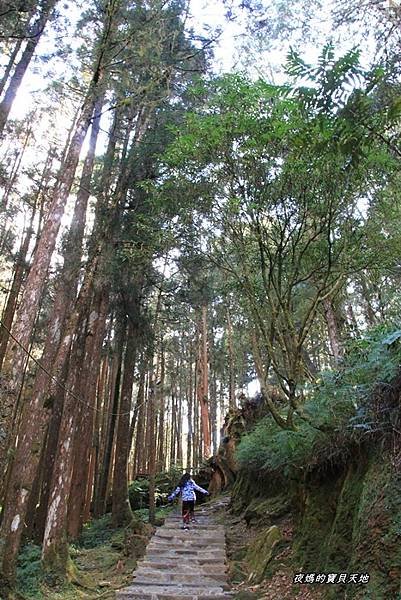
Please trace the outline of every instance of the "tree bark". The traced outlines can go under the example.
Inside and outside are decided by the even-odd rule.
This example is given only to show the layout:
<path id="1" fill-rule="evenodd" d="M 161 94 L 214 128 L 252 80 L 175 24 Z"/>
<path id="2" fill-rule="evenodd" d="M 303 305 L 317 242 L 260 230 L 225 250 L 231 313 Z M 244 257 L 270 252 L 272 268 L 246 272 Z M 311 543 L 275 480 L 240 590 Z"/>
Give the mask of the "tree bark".
<path id="1" fill-rule="evenodd" d="M 3 316 L 2 321 L 2 327 L 0 333 L 0 371 L 1 371 L 6 352 L 7 345 L 9 340 L 9 335 L 14 317 L 17 304 L 18 298 L 27 268 L 27 260 L 29 248 L 33 232 L 33 222 L 36 212 L 36 206 L 32 213 L 30 223 L 27 230 L 16 261 L 12 284 Z"/>
<path id="2" fill-rule="evenodd" d="M 202 305 L 201 312 L 201 316 L 199 324 L 199 342 L 198 379 L 197 384 L 198 398 L 198 402 L 200 406 L 203 443 L 202 452 L 203 458 L 209 457 L 211 452 L 211 442 L 209 416 L 208 397 L 208 350 L 207 327 L 207 309 L 206 305 Z"/>
<path id="3" fill-rule="evenodd" d="M 165 354 L 162 342 L 160 350 L 160 378 L 157 387 L 157 394 L 159 413 L 158 443 L 157 461 L 156 468 L 158 472 L 165 470 L 165 423 L 166 417 L 164 392 L 165 386 Z"/>
<path id="4" fill-rule="evenodd" d="M 59 389 L 59 385 L 70 349 L 73 334 L 88 303 L 88 298 L 91 291 L 97 262 L 95 261 L 92 269 L 86 273 L 86 277 L 82 285 L 75 308 L 69 316 L 53 365 L 55 378 L 51 380 L 49 392 L 43 401 L 43 394 L 36 394 L 24 406 L 18 438 L 18 443 L 12 465 L 12 472 L 7 489 L 0 532 L 0 581 L 7 588 L 14 582 L 16 561 L 23 529 L 29 495 L 37 472 L 41 445 L 51 412 L 52 403 Z"/>
<path id="5" fill-rule="evenodd" d="M 88 319 L 87 316 L 82 322 L 72 350 L 72 363 L 69 377 L 67 381 L 68 389 L 72 389 L 74 396 L 70 394 L 66 395 L 60 429 L 57 452 L 55 458 L 42 551 L 42 563 L 45 572 L 49 572 L 63 580 L 66 574 L 69 557 L 67 534 L 67 526 L 68 504 L 70 494 L 73 465 L 75 433 L 79 424 L 79 419 L 82 413 L 75 396 L 79 397 L 83 363 L 85 354 L 85 338 L 87 333 Z"/>
<path id="6" fill-rule="evenodd" d="M 7 390 L 5 395 L 4 412 L 9 422 L 22 380 L 23 366 L 26 354 L 24 348 L 28 347 L 41 297 L 46 280 L 47 272 L 55 245 L 65 207 L 72 185 L 82 146 L 93 114 L 94 108 L 99 97 L 99 86 L 103 85 L 104 72 L 103 63 L 105 59 L 105 44 L 109 43 L 110 28 L 105 24 L 102 42 L 94 71 L 87 95 L 81 108 L 81 112 L 64 162 L 60 169 L 57 188 L 54 193 L 48 216 L 35 251 L 18 312 L 13 334 L 16 339 L 10 346 L 6 361 L 5 386 Z M 10 434 L 10 425 L 6 426 L 2 438 L 2 444 L 0 448 L 0 474 L 4 471 L 6 460 L 6 450 L 9 444 Z"/>
<path id="7" fill-rule="evenodd" d="M 37 47 L 50 15 L 58 0 L 45 0 L 42 7 L 41 12 L 38 17 L 33 26 L 31 36 L 28 40 L 26 46 L 10 80 L 2 101 L 0 104 L 0 138 L 4 130 L 11 109 L 21 83 Z"/>
<path id="8" fill-rule="evenodd" d="M 101 361 L 101 352 L 105 331 L 106 319 L 108 311 L 109 296 L 107 287 L 98 291 L 89 318 L 89 328 L 87 333 L 83 373 L 80 382 L 80 395 L 83 400 L 81 407 L 81 416 L 75 437 L 75 453 L 72 478 L 70 500 L 68 508 L 68 539 L 77 539 L 81 533 L 84 522 L 84 514 L 91 455 L 96 406 L 96 385 L 99 374 Z"/>
<path id="9" fill-rule="evenodd" d="M 187 394 L 188 425 L 187 442 L 187 456 L 186 461 L 187 467 L 187 471 L 191 472 L 191 466 L 193 461 L 192 456 L 193 434 L 193 379 L 192 356 L 192 349 L 191 344 L 189 348 L 188 359 L 188 371 Z"/>
<path id="10" fill-rule="evenodd" d="M 150 389 L 148 398 L 149 408 L 148 416 L 149 418 L 148 428 L 149 434 L 149 467 L 148 465 L 149 473 L 149 521 L 151 524 L 155 524 L 156 518 L 155 488 L 156 464 L 156 447 L 157 449 L 155 420 L 156 414 L 156 391 L 155 380 L 153 370 L 153 366 L 151 363 L 150 376 Z"/>
<path id="11" fill-rule="evenodd" d="M 0 95 L 2 94 L 10 74 L 12 69 L 13 68 L 18 54 L 21 48 L 23 40 L 22 39 L 18 39 L 13 49 L 6 67 L 2 78 L 0 82 Z"/>
<path id="12" fill-rule="evenodd" d="M 39 369 L 28 405 L 28 409 L 23 413 L 23 420 L 19 437 L 20 441 L 15 453 L 15 465 L 11 465 L 10 486 L 24 494 L 27 498 L 20 496 L 12 501 L 6 499 L 5 512 L 17 515 L 23 519 L 26 512 L 28 496 L 34 481 L 38 464 L 37 457 L 40 453 L 51 412 L 53 401 L 45 396 L 49 383 L 47 371 L 55 374 L 62 381 L 69 350 L 72 333 L 79 318 L 79 311 L 71 318 L 72 311 L 78 285 L 84 231 L 90 179 L 92 171 L 96 142 L 99 130 L 99 119 L 95 119 L 87 157 L 85 161 L 81 182 L 68 239 L 65 249 L 64 266 L 48 327 L 48 333 L 41 362 L 46 370 Z M 36 526 L 36 535 L 42 537 L 45 513 L 47 506 L 48 479 L 51 475 L 54 462 L 54 444 L 57 440 L 64 396 L 60 388 L 56 388 L 53 394 L 55 411 L 51 421 L 50 434 L 46 447 L 44 463 L 48 469 L 47 477 L 43 480 Z M 8 577 L 14 578 L 15 558 L 19 548 L 20 532 L 18 527 L 11 539 L 2 529 L 0 535 L 5 546 L 3 567 Z M 65 344 L 59 347 L 60 337 L 63 333 L 66 319 L 70 313 L 69 325 Z M 87 281 L 81 290 L 81 304 L 87 300 L 82 291 L 90 288 L 92 281 L 89 270 Z M 32 462 L 21 471 L 20 462 L 33 455 Z M 8 505 L 8 501 L 16 505 Z M 18 514 L 15 508 L 19 507 Z"/>
<path id="13" fill-rule="evenodd" d="M 137 332 L 129 319 L 128 327 L 126 349 L 124 359 L 124 371 L 121 389 L 121 395 L 116 436 L 116 449 L 113 476 L 112 493 L 112 522 L 115 527 L 119 527 L 124 526 L 130 523 L 133 517 L 128 496 L 128 460 L 130 448 L 130 413 L 132 406 L 132 392 L 134 380 L 134 371 L 136 358 L 137 342 Z"/>
<path id="14" fill-rule="evenodd" d="M 236 409 L 235 390 L 235 370 L 234 359 L 233 338 L 233 334 L 230 310 L 227 306 L 227 342 L 228 358 L 229 380 L 229 409 Z"/>
<path id="15" fill-rule="evenodd" d="M 120 391 L 122 368 L 122 350 L 124 346 L 125 336 L 125 332 L 118 325 L 116 335 L 114 366 L 116 373 L 113 387 L 111 391 L 113 395 L 113 399 L 109 425 L 105 434 L 105 450 L 99 479 L 98 488 L 96 494 L 96 501 L 94 504 L 94 515 L 97 519 L 104 514 L 105 510 L 108 484 L 112 454 L 115 429 Z"/>

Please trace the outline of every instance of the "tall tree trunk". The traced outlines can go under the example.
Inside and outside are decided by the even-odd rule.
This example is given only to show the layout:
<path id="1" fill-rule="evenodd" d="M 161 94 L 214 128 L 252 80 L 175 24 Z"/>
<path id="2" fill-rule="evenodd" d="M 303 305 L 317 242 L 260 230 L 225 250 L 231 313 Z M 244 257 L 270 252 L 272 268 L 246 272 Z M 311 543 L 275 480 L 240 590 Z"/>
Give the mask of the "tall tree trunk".
<path id="1" fill-rule="evenodd" d="M 198 394 L 198 402 L 200 406 L 203 443 L 203 458 L 206 458 L 210 456 L 211 448 L 211 444 L 208 401 L 208 350 L 207 327 L 207 309 L 206 305 L 202 305 L 201 312 L 201 316 L 199 324 L 199 345 L 198 376 L 197 386 Z"/>
<path id="2" fill-rule="evenodd" d="M 103 85 L 104 71 L 103 63 L 105 59 L 105 46 L 109 44 L 110 24 L 106 23 L 96 64 L 88 92 L 84 101 L 71 143 L 60 171 L 57 188 L 54 193 L 48 216 L 34 254 L 30 271 L 26 283 L 13 332 L 16 339 L 10 346 L 6 361 L 5 384 L 7 391 L 5 395 L 4 410 L 6 422 L 0 449 L 0 474 L 4 471 L 6 459 L 6 450 L 9 444 L 10 434 L 9 415 L 11 414 L 21 385 L 23 366 L 26 354 L 25 350 L 28 346 L 46 279 L 48 269 L 55 245 L 65 207 L 72 185 L 81 150 L 99 95 L 99 87 Z M 107 20 L 111 20 L 113 15 L 108 14 Z"/>
<path id="3" fill-rule="evenodd" d="M 158 447 L 157 463 L 156 467 L 159 472 L 165 470 L 165 421 L 166 417 L 165 404 L 165 354 L 162 342 L 160 352 L 160 379 L 158 383 L 159 420 Z"/>
<path id="4" fill-rule="evenodd" d="M 105 450 L 101 470 L 99 477 L 98 488 L 96 492 L 96 500 L 94 504 L 94 516 L 98 518 L 104 514 L 106 505 L 108 484 L 109 478 L 112 455 L 116 421 L 118 412 L 118 407 L 120 392 L 122 370 L 123 350 L 125 339 L 125 332 L 117 323 L 114 365 L 116 374 L 111 391 L 113 398 L 109 424 L 105 436 Z"/>
<path id="5" fill-rule="evenodd" d="M 64 390 L 59 387 L 52 402 L 51 412 L 48 425 L 47 434 L 44 444 L 43 452 L 42 471 L 38 469 L 36 479 L 40 479 L 40 491 L 34 517 L 33 532 L 33 537 L 38 545 L 42 545 L 47 515 L 47 511 L 49 499 L 54 463 L 56 456 L 60 428 L 64 403 Z M 63 386 L 67 385 L 68 368 L 69 364 L 67 356 L 64 362 L 63 371 L 58 374 L 59 381 Z M 43 430 L 46 422 L 44 419 Z"/>
<path id="6" fill-rule="evenodd" d="M 149 409 L 148 415 L 149 421 L 148 427 L 149 435 L 149 445 L 148 449 L 149 455 L 149 522 L 155 525 L 156 517 L 155 488 L 156 466 L 156 450 L 157 446 L 156 435 L 156 389 L 153 362 L 152 358 L 150 373 L 150 392 L 148 397 Z"/>
<path id="7" fill-rule="evenodd" d="M 13 280 L 2 320 L 2 327 L 0 333 L 0 372 L 2 367 L 5 356 L 10 333 L 19 295 L 25 274 L 27 270 L 27 260 L 29 248 L 33 232 L 33 222 L 36 212 L 36 204 L 32 213 L 29 225 L 19 252 L 15 266 Z"/>
<path id="8" fill-rule="evenodd" d="M 129 319 L 128 327 L 126 348 L 124 360 L 124 373 L 122 382 L 116 438 L 116 449 L 113 476 L 112 493 L 112 519 L 114 527 L 119 527 L 124 526 L 130 523 L 132 519 L 132 513 L 128 496 L 128 460 L 130 448 L 130 413 L 132 406 L 132 392 L 134 380 L 134 371 L 136 358 L 137 342 L 137 332 Z"/>
<path id="9" fill-rule="evenodd" d="M 85 308 L 88 304 L 88 299 L 91 292 L 96 263 L 93 268 L 87 272 L 79 294 L 75 309 L 70 313 L 53 365 L 54 369 L 49 392 L 44 400 L 41 394 L 35 395 L 33 402 L 27 402 L 24 406 L 18 438 L 18 443 L 12 463 L 12 470 L 6 492 L 3 515 L 0 532 L 0 581 L 6 588 L 12 585 L 15 575 L 16 558 L 18 553 L 25 517 L 29 495 L 36 475 L 40 454 L 40 449 L 51 411 L 52 402 L 59 390 L 59 384 L 70 348 L 72 338 Z"/>
<path id="10" fill-rule="evenodd" d="M 193 379 L 192 356 L 192 349 L 190 344 L 188 356 L 188 372 L 187 395 L 188 423 L 187 444 L 187 450 L 186 469 L 190 472 L 193 461 L 192 455 L 193 439 L 193 432 L 194 428 L 193 421 Z"/>
<path id="11" fill-rule="evenodd" d="M 145 402 L 145 387 L 146 367 L 144 366 L 141 372 L 138 391 L 137 402 L 138 409 L 137 424 L 135 443 L 134 462 L 133 460 L 134 470 L 132 478 L 136 478 L 141 469 L 141 463 L 144 452 L 144 442 L 145 420 L 146 411 Z"/>
<path id="12" fill-rule="evenodd" d="M 198 366 L 199 356 L 197 356 L 195 360 L 194 380 L 193 393 L 193 440 L 192 444 L 193 452 L 193 467 L 195 470 L 198 466 L 200 461 L 199 448 L 200 443 L 199 420 L 199 405 L 197 393 L 198 387 L 198 375 L 199 371 Z M 199 339 L 198 341 L 199 333 L 196 341 L 197 345 L 197 351 L 198 353 Z"/>
<path id="13" fill-rule="evenodd" d="M 176 429 L 177 413 L 176 394 L 176 390 L 175 373 L 173 378 L 173 371 L 171 371 L 171 375 L 172 379 L 171 384 L 171 431 L 170 440 L 171 438 L 170 447 L 170 464 L 174 465 L 176 461 Z M 174 366 L 174 360 L 173 363 Z"/>
<path id="14" fill-rule="evenodd" d="M 77 429 L 74 446 L 75 452 L 70 499 L 68 510 L 68 531 L 69 539 L 77 539 L 81 533 L 84 522 L 84 514 L 92 446 L 96 406 L 96 386 L 101 364 L 101 352 L 105 331 L 105 327 L 109 301 L 108 289 L 101 289 L 97 292 L 89 318 L 89 328 L 87 333 L 83 373 L 81 377 L 81 389 L 80 394 L 82 399 L 80 425 Z"/>
<path id="15" fill-rule="evenodd" d="M 64 268 L 50 319 L 47 337 L 41 363 L 46 370 L 39 369 L 27 408 L 24 414 L 25 420 L 21 426 L 20 441 L 15 453 L 14 462 L 10 467 L 10 484 L 15 490 L 20 490 L 20 495 L 9 504 L 5 504 L 5 513 L 12 513 L 23 519 L 26 512 L 28 495 L 34 480 L 38 463 L 37 458 L 40 451 L 51 412 L 52 400 L 46 404 L 45 395 L 49 382 L 47 372 L 52 372 L 62 380 L 69 351 L 70 335 L 79 319 L 79 312 L 72 311 L 78 284 L 87 203 L 89 194 L 89 184 L 92 171 L 95 148 L 99 129 L 99 120 L 95 119 L 91 137 L 90 145 L 81 180 L 81 185 L 77 198 L 68 241 L 66 247 Z M 59 387 L 55 389 L 55 403 L 55 412 L 50 431 L 53 435 L 48 441 L 44 463 L 49 469 L 48 475 L 50 478 L 54 457 L 51 441 L 57 439 L 60 414 L 62 410 L 63 393 Z M 14 578 L 15 557 L 19 547 L 21 533 L 17 527 L 14 536 L 4 538 L 5 532 L 1 530 L 0 535 L 5 545 L 4 570 L 8 577 Z M 40 515 L 43 519 L 43 500 L 47 500 L 46 494 L 47 478 L 42 483 L 41 506 L 38 512 L 37 534 L 41 536 Z M 85 289 L 88 293 L 92 283 L 91 272 L 89 270 L 85 285 L 81 289 L 81 303 L 86 302 Z M 64 331 L 65 318 L 70 314 L 66 343 L 60 347 L 60 335 Z M 20 471 L 20 462 L 33 455 L 29 465 L 24 465 L 24 470 Z"/>
<path id="16" fill-rule="evenodd" d="M 93 491 L 91 491 L 91 500 L 93 500 L 93 507 L 95 507 L 97 490 L 98 490 L 100 458 L 102 454 L 101 439 L 105 436 L 103 436 L 107 420 L 109 404 L 109 394 L 107 394 L 108 385 L 109 367 L 109 361 L 107 355 L 103 357 L 101 373 L 98 383 L 97 398 L 97 409 L 95 417 L 95 422 L 93 444 Z M 110 325 L 109 327 L 109 335 L 110 333 Z"/>
<path id="17" fill-rule="evenodd" d="M 59 434 L 58 446 L 54 465 L 42 551 L 42 562 L 44 570 L 64 579 L 66 574 L 69 557 L 67 534 L 67 526 L 68 504 L 70 494 L 73 466 L 75 433 L 79 425 L 79 420 L 82 414 L 82 406 L 77 405 L 76 397 L 79 398 L 83 363 L 85 354 L 85 341 L 88 324 L 88 315 L 81 323 L 71 354 L 72 359 L 69 376 L 67 380 L 68 389 L 73 390 L 74 396 L 66 394 Z"/>
<path id="18" fill-rule="evenodd" d="M 217 452 L 218 446 L 218 436 L 217 413 L 217 377 L 216 368 L 213 368 L 211 380 L 210 392 L 210 419 L 212 435 L 212 453 L 214 456 Z"/>
<path id="19" fill-rule="evenodd" d="M 58 0 L 45 0 L 42 5 L 41 12 L 34 24 L 29 38 L 20 60 L 16 67 L 10 80 L 2 101 L 0 104 L 0 138 L 3 132 L 10 112 L 14 101 L 23 78 L 30 63 L 48 20 L 51 12 L 56 4 Z"/>
<path id="20" fill-rule="evenodd" d="M 233 338 L 233 334 L 230 310 L 227 306 L 227 346 L 228 354 L 229 386 L 229 409 L 236 409 L 235 390 L 235 370 L 234 357 Z"/>

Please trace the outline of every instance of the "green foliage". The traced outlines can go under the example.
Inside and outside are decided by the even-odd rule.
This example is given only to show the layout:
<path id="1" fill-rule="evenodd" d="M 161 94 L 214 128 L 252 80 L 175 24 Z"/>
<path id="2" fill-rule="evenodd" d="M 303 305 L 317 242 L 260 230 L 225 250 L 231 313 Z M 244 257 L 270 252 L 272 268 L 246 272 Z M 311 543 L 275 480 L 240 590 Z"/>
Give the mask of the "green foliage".
<path id="1" fill-rule="evenodd" d="M 84 529 L 79 540 L 79 546 L 87 549 L 94 548 L 100 545 L 107 543 L 115 533 L 116 529 L 112 527 L 111 514 L 107 514 L 100 518 L 91 521 L 84 525 Z"/>
<path id="2" fill-rule="evenodd" d="M 156 475 L 156 489 L 155 493 L 156 503 L 159 507 L 162 504 L 167 502 L 167 497 L 176 486 L 182 474 L 182 470 L 179 466 L 173 465 L 169 471 L 163 472 Z M 137 511 L 146 508 L 149 503 L 149 481 L 144 478 L 139 478 L 130 483 L 129 488 L 129 498 L 132 510 Z"/>
<path id="3" fill-rule="evenodd" d="M 372 434 L 377 432 L 386 433 L 391 422 L 391 412 L 385 404 L 385 394 L 398 372 L 401 359 L 401 330 L 382 326 L 367 333 L 363 338 L 350 342 L 344 364 L 340 370 L 323 372 L 315 385 L 306 386 L 304 390 L 305 401 L 303 408 L 305 419 L 297 415 L 295 419 L 296 431 L 280 429 L 270 416 L 259 421 L 254 430 L 242 438 L 237 451 L 237 457 L 241 467 L 252 471 L 279 472 L 286 475 L 295 470 L 310 470 L 329 461 L 337 462 L 347 455 L 354 444 L 359 444 Z M 384 406 L 380 413 L 373 405 L 373 395 L 378 395 Z"/>
<path id="4" fill-rule="evenodd" d="M 34 600 L 42 598 L 40 590 L 42 579 L 41 554 L 41 547 L 33 544 L 27 544 L 22 550 L 19 556 L 17 571 L 17 590 L 24 595 L 25 598 Z"/>

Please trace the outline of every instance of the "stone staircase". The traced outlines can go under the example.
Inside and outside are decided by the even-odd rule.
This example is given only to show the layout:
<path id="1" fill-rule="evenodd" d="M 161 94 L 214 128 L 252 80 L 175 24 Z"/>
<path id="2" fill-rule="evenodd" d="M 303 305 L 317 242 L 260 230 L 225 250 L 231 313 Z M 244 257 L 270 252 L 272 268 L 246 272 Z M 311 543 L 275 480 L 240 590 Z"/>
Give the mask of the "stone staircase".
<path id="1" fill-rule="evenodd" d="M 134 575 L 134 584 L 116 593 L 116 600 L 226 600 L 234 596 L 228 592 L 224 530 L 223 526 L 215 523 L 212 514 L 217 505 L 212 505 L 200 508 L 196 512 L 196 523 L 190 524 L 190 530 L 181 530 L 181 517 L 177 514 L 168 517 L 162 527 L 158 528 L 148 545 L 145 557 L 140 561 Z"/>

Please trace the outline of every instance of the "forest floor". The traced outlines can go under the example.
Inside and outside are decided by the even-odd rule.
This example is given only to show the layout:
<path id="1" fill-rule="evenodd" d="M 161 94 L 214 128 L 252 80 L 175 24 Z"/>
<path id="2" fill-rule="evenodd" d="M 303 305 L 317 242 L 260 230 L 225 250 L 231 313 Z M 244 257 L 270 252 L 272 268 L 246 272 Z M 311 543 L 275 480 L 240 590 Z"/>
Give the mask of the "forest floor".
<path id="1" fill-rule="evenodd" d="M 110 515 L 106 515 L 103 519 L 93 521 L 87 526 L 78 542 L 70 547 L 70 552 L 73 563 L 71 574 L 71 582 L 57 585 L 57 582 L 50 582 L 43 576 L 40 559 L 41 553 L 40 547 L 32 544 L 26 546 L 20 556 L 17 580 L 17 592 L 14 600 L 90 600 L 94 599 L 111 600 L 115 598 L 115 591 L 128 585 L 132 582 L 132 573 L 136 566 L 136 560 L 132 551 L 132 542 L 127 535 L 127 530 L 123 528 L 116 529 L 111 526 Z M 148 512 L 144 510 L 133 513 L 146 520 Z M 156 515 L 161 518 L 164 513 L 160 512 Z"/>

